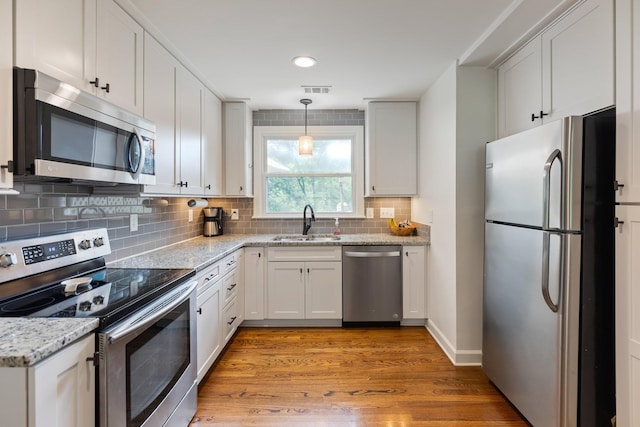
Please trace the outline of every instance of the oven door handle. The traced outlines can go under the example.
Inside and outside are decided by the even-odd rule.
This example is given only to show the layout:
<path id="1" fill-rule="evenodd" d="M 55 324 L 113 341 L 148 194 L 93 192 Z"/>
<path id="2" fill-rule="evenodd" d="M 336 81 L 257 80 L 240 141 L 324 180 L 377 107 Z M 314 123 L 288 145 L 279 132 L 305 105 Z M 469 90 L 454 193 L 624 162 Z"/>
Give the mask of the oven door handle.
<path id="1" fill-rule="evenodd" d="M 107 339 L 110 344 L 114 344 L 118 341 L 132 332 L 145 327 L 150 324 L 154 323 L 188 299 L 193 290 L 197 287 L 198 281 L 191 281 L 188 286 L 182 286 L 163 297 L 158 301 L 153 303 L 151 307 L 143 310 L 116 328 L 112 331 L 107 333 Z"/>

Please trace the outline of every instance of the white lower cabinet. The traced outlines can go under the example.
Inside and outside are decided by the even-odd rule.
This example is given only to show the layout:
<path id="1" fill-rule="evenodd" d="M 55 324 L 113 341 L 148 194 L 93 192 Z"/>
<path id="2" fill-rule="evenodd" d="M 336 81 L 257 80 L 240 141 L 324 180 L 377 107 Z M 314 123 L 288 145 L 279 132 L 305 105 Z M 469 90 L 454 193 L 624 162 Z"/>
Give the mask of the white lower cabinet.
<path id="1" fill-rule="evenodd" d="M 220 353 L 222 349 L 222 332 L 220 308 L 222 297 L 221 287 L 220 264 L 216 264 L 198 275 L 197 308 L 197 374 L 198 382 L 200 382 Z"/>
<path id="2" fill-rule="evenodd" d="M 422 319 L 426 318 L 426 267 L 425 246 L 403 246 L 403 319 Z"/>
<path id="3" fill-rule="evenodd" d="M 95 336 L 92 334 L 85 337 L 29 368 L 12 367 L 0 368 L 0 381 L 3 385 L 0 395 L 0 425 L 5 426 L 44 427 L 91 427 L 95 425 L 96 406 L 95 391 L 95 368 L 93 362 L 95 347 Z"/>
<path id="4" fill-rule="evenodd" d="M 267 309 L 266 318 L 271 319 L 342 319 L 342 275 L 341 252 L 340 247 L 288 247 L 284 248 L 269 248 L 267 274 Z"/>
<path id="5" fill-rule="evenodd" d="M 263 320 L 265 311 L 264 308 L 265 261 L 264 248 L 260 247 L 249 247 L 244 249 L 244 312 L 246 320 Z"/>
<path id="6" fill-rule="evenodd" d="M 223 345 L 228 342 L 244 319 L 244 270 L 243 266 L 244 256 L 244 250 L 240 249 L 227 257 L 222 262 L 225 274 L 222 280 L 221 322 L 223 339 Z"/>

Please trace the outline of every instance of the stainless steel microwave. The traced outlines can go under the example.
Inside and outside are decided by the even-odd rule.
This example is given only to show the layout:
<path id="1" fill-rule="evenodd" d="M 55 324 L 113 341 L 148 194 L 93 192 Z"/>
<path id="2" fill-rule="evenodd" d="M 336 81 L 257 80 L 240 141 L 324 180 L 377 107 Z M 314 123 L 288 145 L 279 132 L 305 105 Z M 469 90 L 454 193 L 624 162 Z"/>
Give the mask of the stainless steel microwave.
<path id="1" fill-rule="evenodd" d="M 154 144 L 155 138 L 155 126 L 152 122 L 116 106 L 102 99 L 35 70 L 14 67 L 14 153 L 13 172 L 16 179 L 32 177 L 68 181 L 85 181 L 96 184 L 155 184 Z"/>

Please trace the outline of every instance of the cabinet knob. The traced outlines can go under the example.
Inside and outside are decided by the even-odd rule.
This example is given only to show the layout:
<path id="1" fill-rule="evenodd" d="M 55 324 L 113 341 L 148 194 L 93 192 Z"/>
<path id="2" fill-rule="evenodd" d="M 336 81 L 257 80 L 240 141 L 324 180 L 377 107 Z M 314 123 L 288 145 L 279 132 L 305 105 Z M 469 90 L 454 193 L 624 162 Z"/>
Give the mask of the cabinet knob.
<path id="1" fill-rule="evenodd" d="M 110 91 L 110 85 L 108 82 L 105 86 L 101 87 L 99 87 L 107 93 L 111 92 Z"/>
<path id="2" fill-rule="evenodd" d="M 89 82 L 89 83 L 93 85 L 97 88 L 100 87 L 99 80 L 99 79 L 97 76 L 94 80 Z"/>

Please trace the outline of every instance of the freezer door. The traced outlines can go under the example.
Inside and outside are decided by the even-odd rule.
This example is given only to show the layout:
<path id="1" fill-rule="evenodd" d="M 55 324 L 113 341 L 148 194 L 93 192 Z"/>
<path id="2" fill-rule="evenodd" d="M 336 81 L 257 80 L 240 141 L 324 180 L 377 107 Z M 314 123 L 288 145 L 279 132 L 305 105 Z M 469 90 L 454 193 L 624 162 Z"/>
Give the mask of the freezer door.
<path id="1" fill-rule="evenodd" d="M 562 356 L 562 308 L 560 290 L 560 236 L 556 234 L 550 235 L 549 290 L 550 299 L 561 308 L 555 313 L 544 300 L 542 289 L 542 278 L 543 231 L 499 224 L 487 223 L 485 230 L 485 270 L 483 320 L 483 344 L 482 367 L 489 378 L 534 426 L 560 426 L 562 386 L 561 376 Z"/>
<path id="2" fill-rule="evenodd" d="M 486 220 L 537 227 L 545 227 L 544 218 L 548 214 L 548 227 L 553 229 L 572 230 L 580 230 L 580 211 L 582 163 L 582 117 L 568 117 L 486 144 L 486 171 L 485 214 Z M 545 202 L 545 187 L 548 191 L 548 202 Z M 564 205 L 560 202 L 565 194 Z"/>

